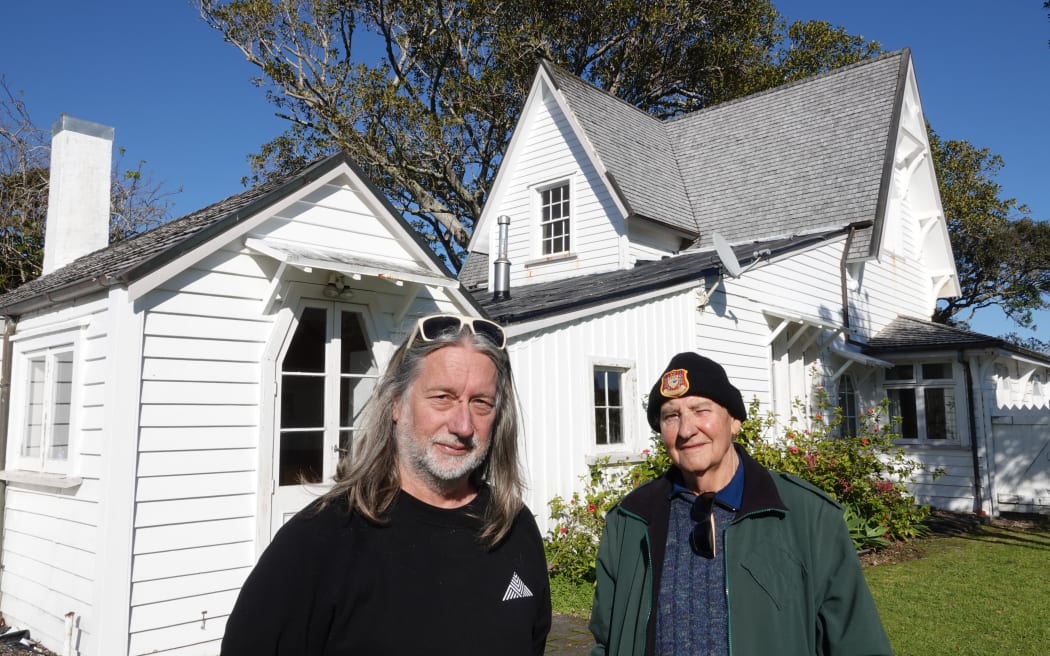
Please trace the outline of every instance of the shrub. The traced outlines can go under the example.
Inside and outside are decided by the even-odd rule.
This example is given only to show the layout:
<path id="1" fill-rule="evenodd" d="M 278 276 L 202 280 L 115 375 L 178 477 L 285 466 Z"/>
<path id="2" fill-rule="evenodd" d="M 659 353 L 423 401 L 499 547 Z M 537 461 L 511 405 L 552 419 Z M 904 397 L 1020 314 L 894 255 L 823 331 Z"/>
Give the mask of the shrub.
<path id="1" fill-rule="evenodd" d="M 905 486 L 922 467 L 893 442 L 898 437 L 889 430 L 888 401 L 867 409 L 858 420 L 857 435 L 840 436 L 841 412 L 832 406 L 826 392 L 818 388 L 816 410 L 808 414 L 800 401 L 795 401 L 795 412 L 783 425 L 773 413 L 762 414 L 757 399 L 750 404 L 749 416 L 737 438 L 758 462 L 769 469 L 794 474 L 826 491 L 844 506 L 844 516 L 856 550 L 882 547 L 894 540 L 906 540 L 926 533 L 923 521 L 929 514 L 929 508 L 917 505 Z M 643 450 L 641 460 L 631 463 L 610 463 L 608 459 L 600 459 L 590 466 L 581 491 L 574 492 L 567 501 L 558 495 L 548 502 L 551 527 L 544 544 L 551 575 L 576 583 L 595 581 L 594 565 L 606 513 L 630 490 L 663 474 L 672 464 L 660 437 L 654 435 L 652 448 Z"/>
<path id="2" fill-rule="evenodd" d="M 892 543 L 886 536 L 888 529 L 870 518 L 866 518 L 858 513 L 851 504 L 845 504 L 844 509 L 844 517 L 853 545 L 857 551 L 864 551 L 887 546 Z"/>
<path id="3" fill-rule="evenodd" d="M 890 430 L 887 400 L 866 409 L 858 418 L 856 435 L 841 435 L 842 416 L 838 407 L 831 408 L 826 392 L 821 387 L 817 392 L 816 410 L 810 414 L 805 412 L 801 402 L 795 401 L 796 412 L 782 425 L 772 413 L 760 414 L 757 400 L 752 403 L 738 439 L 758 462 L 770 469 L 797 475 L 824 490 L 870 525 L 884 528 L 888 539 L 905 540 L 924 534 L 926 530 L 923 522 L 930 512 L 928 507 L 918 505 L 906 486 L 923 467 L 893 442 L 899 437 Z M 933 471 L 935 478 L 942 472 Z"/>
<path id="4" fill-rule="evenodd" d="M 598 544 L 604 527 L 605 515 L 631 488 L 623 468 L 610 465 L 608 459 L 600 459 L 589 467 L 582 493 L 577 491 L 566 501 L 560 496 L 556 496 L 548 502 L 551 529 L 544 543 L 549 570 L 552 577 L 562 577 L 574 583 L 595 582 L 594 570 Z"/>

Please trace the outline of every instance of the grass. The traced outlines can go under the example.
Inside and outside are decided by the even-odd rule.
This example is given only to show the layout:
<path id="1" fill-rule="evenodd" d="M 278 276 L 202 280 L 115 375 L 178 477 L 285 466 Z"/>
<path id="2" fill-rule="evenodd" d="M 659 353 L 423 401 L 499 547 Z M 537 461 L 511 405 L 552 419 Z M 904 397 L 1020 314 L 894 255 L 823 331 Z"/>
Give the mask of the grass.
<path id="1" fill-rule="evenodd" d="M 1050 524 L 1047 520 L 1034 527 L 982 526 L 975 532 L 949 537 L 929 537 L 909 543 L 909 552 L 919 558 L 868 567 L 864 571 L 896 656 L 1046 656 L 1050 651 Z M 575 585 L 556 578 L 551 581 L 553 612 L 588 618 L 593 589 L 589 584 Z"/>
<path id="2" fill-rule="evenodd" d="M 551 590 L 552 609 L 554 613 L 570 615 L 578 617 L 589 618 L 593 599 L 594 589 L 592 584 L 577 584 L 557 576 L 551 578 L 550 584 Z"/>
<path id="3" fill-rule="evenodd" d="M 1002 527 L 982 526 L 977 533 L 921 539 L 919 547 L 923 555 L 919 559 L 867 568 L 865 573 L 896 656 L 959 656 L 999 654 L 1044 656 L 1050 651 L 1050 529 L 1045 524 L 1034 530 Z"/>

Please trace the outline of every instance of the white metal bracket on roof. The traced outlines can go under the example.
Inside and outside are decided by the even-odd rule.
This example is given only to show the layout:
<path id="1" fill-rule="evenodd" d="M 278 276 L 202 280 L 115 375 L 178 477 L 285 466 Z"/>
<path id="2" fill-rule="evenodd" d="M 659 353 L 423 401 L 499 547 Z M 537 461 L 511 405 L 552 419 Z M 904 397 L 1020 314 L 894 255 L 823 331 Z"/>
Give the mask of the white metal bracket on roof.
<path id="1" fill-rule="evenodd" d="M 399 286 L 407 282 L 416 282 L 438 287 L 450 288 L 459 287 L 459 280 L 446 275 L 426 270 L 419 266 L 405 265 L 397 265 L 371 258 L 338 250 L 315 247 L 306 247 L 269 240 L 249 237 L 244 240 L 244 247 L 305 271 L 318 269 L 351 276 L 368 276 L 387 281 Z"/>
<path id="2" fill-rule="evenodd" d="M 869 368 L 869 374 L 871 367 L 890 368 L 894 364 L 845 348 L 831 346 L 829 351 L 847 361 L 830 377 L 832 382 L 837 381 L 840 376 L 854 364 L 861 364 Z"/>
<path id="3" fill-rule="evenodd" d="M 777 310 L 765 309 L 762 313 L 779 321 L 766 340 L 766 346 L 771 345 L 780 334 L 792 324 L 799 324 L 804 327 L 789 340 L 788 349 L 804 336 L 809 328 L 817 328 L 817 337 L 824 331 L 834 331 L 832 338 L 844 329 L 840 326 L 818 317 L 796 314 L 791 314 Z"/>
<path id="4" fill-rule="evenodd" d="M 276 272 L 270 281 L 266 295 L 264 296 L 263 315 L 269 315 L 272 311 L 277 302 L 282 296 L 282 289 L 284 286 L 283 275 L 287 265 L 285 261 L 280 261 Z"/>
<path id="5" fill-rule="evenodd" d="M 403 293 L 403 299 L 394 314 L 394 325 L 396 326 L 401 324 L 422 288 L 422 286 L 416 283 L 411 283 L 404 288 Z"/>
<path id="6" fill-rule="evenodd" d="M 351 253 L 317 247 L 310 247 L 251 237 L 244 239 L 244 248 L 278 261 L 278 268 L 271 281 L 264 303 L 264 314 L 270 313 L 281 296 L 284 274 L 287 267 L 294 267 L 308 273 L 316 269 L 344 276 L 353 280 L 360 280 L 364 275 L 386 281 L 400 287 L 405 287 L 406 298 L 400 311 L 402 315 L 417 296 L 423 284 L 436 288 L 454 288 L 459 286 L 459 281 L 446 275 L 429 271 L 417 266 L 399 266 Z"/>

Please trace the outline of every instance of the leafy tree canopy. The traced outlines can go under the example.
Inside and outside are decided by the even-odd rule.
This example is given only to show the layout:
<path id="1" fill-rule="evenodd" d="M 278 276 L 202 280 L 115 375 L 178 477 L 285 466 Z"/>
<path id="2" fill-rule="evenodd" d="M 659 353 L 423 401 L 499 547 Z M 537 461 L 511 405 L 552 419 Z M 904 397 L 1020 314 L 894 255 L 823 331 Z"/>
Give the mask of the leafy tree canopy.
<path id="1" fill-rule="evenodd" d="M 1003 166 L 1003 159 L 986 148 L 978 148 L 966 141 L 944 141 L 933 131 L 929 130 L 929 139 L 961 287 L 960 297 L 941 300 L 933 316 L 935 322 L 965 324 L 977 309 L 999 306 L 1017 325 L 1034 328 L 1033 311 L 1050 308 L 1050 224 L 1032 219 L 1028 208 L 1011 198 L 1003 199 L 1000 185 L 993 180 Z"/>
<path id="2" fill-rule="evenodd" d="M 21 96 L 12 92 L 4 79 L 0 77 L 0 292 L 9 291 L 41 275 L 49 186 L 50 137 L 46 131 L 34 125 Z M 144 161 L 133 167 L 123 166 L 124 150 L 120 149 L 114 162 L 111 189 L 110 241 L 126 238 L 168 220 L 172 192 L 166 191 L 143 171 Z"/>
<path id="3" fill-rule="evenodd" d="M 504 0 L 496 3 L 471 0 L 197 0 L 202 17 L 260 69 L 256 80 L 290 127 L 251 158 L 255 180 L 286 172 L 340 148 L 348 152 L 454 270 L 460 268 L 462 255 L 512 133 L 541 57 L 661 118 L 675 116 L 846 65 L 879 53 L 881 47 L 822 21 L 785 23 L 769 0 Z M 1047 249 L 1034 248 L 1022 257 L 1009 256 L 1018 242 L 1044 243 L 1046 224 L 1031 221 L 1025 208 L 1002 198 L 993 178 L 1003 164 L 999 157 L 962 141 L 943 142 L 930 133 L 964 295 L 940 304 L 935 321 L 962 323 L 977 309 L 999 304 L 1017 324 L 1030 327 L 1034 310 L 1045 307 Z"/>
<path id="4" fill-rule="evenodd" d="M 343 149 L 367 169 L 373 180 L 456 270 L 521 110 L 540 59 L 545 58 L 654 115 L 667 118 L 849 63 L 877 52 L 880 47 L 819 21 L 786 26 L 769 0 L 529 0 L 428 2 L 411 0 L 197 0 L 202 17 L 260 69 L 256 83 L 266 87 L 271 101 L 291 126 L 251 159 L 256 178 L 287 172 L 319 156 Z"/>

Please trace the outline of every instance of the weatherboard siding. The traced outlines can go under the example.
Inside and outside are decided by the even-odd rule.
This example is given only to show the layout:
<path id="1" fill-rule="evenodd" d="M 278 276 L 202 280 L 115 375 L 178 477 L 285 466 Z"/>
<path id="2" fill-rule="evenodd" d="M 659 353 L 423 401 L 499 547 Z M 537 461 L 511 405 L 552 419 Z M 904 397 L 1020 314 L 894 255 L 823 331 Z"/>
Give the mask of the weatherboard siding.
<path id="1" fill-rule="evenodd" d="M 95 628 L 92 587 L 100 570 L 96 557 L 99 514 L 99 462 L 105 434 L 105 404 L 104 399 L 107 338 L 104 296 L 97 295 L 48 315 L 26 316 L 19 321 L 16 335 L 29 334 L 28 342 L 49 326 L 68 326 L 58 332 L 80 332 L 80 342 L 75 356 L 78 385 L 72 398 L 69 475 L 82 478 L 80 485 L 63 489 L 9 482 L 6 488 L 3 552 L 4 574 L 0 579 L 0 605 L 9 626 L 30 629 L 34 639 L 61 646 L 65 630 L 64 617 L 66 612 L 76 612 L 83 639 L 89 639 Z M 9 469 L 15 464 L 8 458 Z"/>
<path id="2" fill-rule="evenodd" d="M 280 326 L 278 318 L 307 298 L 330 303 L 322 294 L 328 273 L 285 266 L 280 287 L 272 284 L 279 263 L 244 249 L 240 238 L 211 253 L 144 296 L 143 353 L 129 634 L 130 654 L 145 654 L 161 648 L 167 653 L 216 654 L 225 619 L 257 555 L 257 539 L 260 503 L 261 461 L 269 452 L 260 448 L 271 425 L 272 400 L 261 396 L 273 377 L 265 358 Z M 407 240 L 398 239 L 358 194 L 337 185 L 327 185 L 306 199 L 294 203 L 249 231 L 251 236 L 306 248 L 336 249 L 394 264 L 418 264 Z M 370 277 L 355 283 L 352 304 L 368 307 L 372 322 L 381 332 L 371 336 L 381 351 L 403 288 Z M 425 288 L 410 311 L 429 312 L 437 305 Z"/>
<path id="3" fill-rule="evenodd" d="M 928 318 L 934 309 L 930 299 L 931 279 L 927 271 L 914 261 L 892 256 L 884 256 L 881 261 L 868 263 L 865 267 L 863 285 L 857 294 L 851 294 L 852 318 L 864 339 L 876 334 L 900 315 Z M 859 295 L 863 296 L 863 300 L 857 300 Z"/>
<path id="4" fill-rule="evenodd" d="M 834 281 L 843 242 L 838 240 L 782 260 L 757 266 L 737 279 L 726 278 L 710 304 L 700 314 L 699 335 L 709 337 L 713 357 L 723 362 L 747 401 L 757 397 L 765 410 L 784 411 L 791 403 L 781 401 L 776 408 L 769 407 L 773 399 L 808 399 L 811 391 L 807 364 L 810 360 L 796 348 L 774 361 L 769 338 L 783 320 L 775 315 L 798 316 L 825 320 L 830 325 L 840 324 L 841 295 Z M 804 328 L 793 322 L 781 335 L 780 340 Z"/>
<path id="5" fill-rule="evenodd" d="M 392 264 L 407 265 L 416 263 L 416 258 L 398 240 L 385 220 L 379 219 L 380 209 L 367 202 L 360 193 L 345 184 L 346 179 L 337 179 L 294 203 L 251 231 L 251 235 L 300 245 L 332 249 L 373 258 L 378 257 Z"/>
<path id="6" fill-rule="evenodd" d="M 919 503 L 932 505 L 937 508 L 963 512 L 973 512 L 974 496 L 974 487 L 972 451 L 969 447 L 929 447 L 907 446 L 906 450 L 909 456 L 924 464 L 926 469 L 916 474 L 909 488 Z M 983 456 L 981 462 L 982 471 L 987 471 Z"/>
<path id="7" fill-rule="evenodd" d="M 650 447 L 651 431 L 646 421 L 642 403 L 659 371 L 675 353 L 692 348 L 695 342 L 691 329 L 694 309 L 689 293 L 674 293 L 515 338 L 508 347 L 523 411 L 523 450 L 529 485 L 527 500 L 543 531 L 550 529 L 546 503 L 555 495 L 566 497 L 581 486 L 580 478 L 587 473 L 588 463 L 603 455 L 618 461 L 625 457 L 637 458 L 641 450 Z M 594 442 L 593 405 L 592 369 L 595 363 L 628 368 L 628 388 L 624 393 L 625 413 L 625 444 L 621 447 L 598 447 Z"/>
<path id="8" fill-rule="evenodd" d="M 509 175 L 507 190 L 496 213 L 511 217 L 507 255 L 511 262 L 510 287 L 549 281 L 565 277 L 614 270 L 625 260 L 621 238 L 625 230 L 620 220 L 608 218 L 616 214 L 615 206 L 605 186 L 564 116 L 549 102 L 538 105 L 537 113 L 532 118 L 534 129 L 516 152 L 516 165 Z M 561 254 L 545 257 L 540 252 L 538 205 L 537 191 L 546 185 L 565 180 L 570 180 L 570 258 Z M 498 227 L 494 225 L 490 241 L 490 262 L 497 257 Z"/>
<path id="9" fill-rule="evenodd" d="M 863 264 L 863 275 L 856 291 L 850 293 L 851 315 L 858 338 L 865 339 L 876 334 L 900 315 L 924 318 L 931 316 L 936 304 L 936 299 L 930 267 L 926 260 L 928 251 L 922 240 L 923 229 L 915 218 L 916 206 L 928 206 L 929 202 L 911 198 L 912 189 L 921 190 L 923 185 L 909 185 L 904 173 L 900 169 L 894 168 L 884 228 L 883 243 L 878 258 Z"/>
<path id="10" fill-rule="evenodd" d="M 273 267 L 261 258 L 244 254 L 235 245 L 212 254 L 145 297 L 143 374 L 139 425 L 140 437 L 135 500 L 136 504 L 132 564 L 129 654 L 142 654 L 177 646 L 201 654 L 217 653 L 218 625 L 222 624 L 253 557 L 259 438 L 261 354 L 273 328 L 273 316 L 261 314 Z M 211 616 L 212 631 L 199 628 Z"/>
<path id="11" fill-rule="evenodd" d="M 627 246 L 629 262 L 632 266 L 637 261 L 656 260 L 672 255 L 682 249 L 684 239 L 641 219 L 628 219 L 628 230 L 629 242 Z"/>

